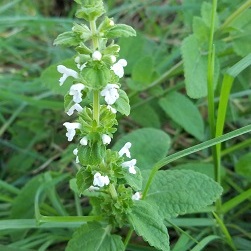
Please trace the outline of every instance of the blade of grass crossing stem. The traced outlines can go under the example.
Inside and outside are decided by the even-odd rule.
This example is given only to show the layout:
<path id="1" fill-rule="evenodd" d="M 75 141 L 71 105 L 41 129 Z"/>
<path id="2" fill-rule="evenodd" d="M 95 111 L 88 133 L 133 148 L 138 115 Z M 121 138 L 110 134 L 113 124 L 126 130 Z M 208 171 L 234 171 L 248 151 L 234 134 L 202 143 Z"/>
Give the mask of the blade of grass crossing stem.
<path id="1" fill-rule="evenodd" d="M 205 247 L 211 242 L 215 240 L 220 239 L 220 237 L 215 235 L 210 235 L 212 236 L 208 236 L 206 237 L 202 240 L 192 249 L 190 250 L 193 251 L 199 251 L 204 250 L 204 246 Z"/>
<path id="2" fill-rule="evenodd" d="M 222 209 L 223 213 L 227 213 L 229 211 L 233 208 L 246 200 L 251 197 L 251 188 L 247 190 L 248 191 L 243 192 L 239 195 L 230 200 L 223 204 Z"/>
<path id="3" fill-rule="evenodd" d="M 236 137 L 242 135 L 251 131 L 251 125 L 249 125 L 236 130 L 235 130 L 224 135 L 204 142 L 176 153 L 166 157 L 162 159 L 154 165 L 151 172 L 144 190 L 143 193 L 142 198 L 144 199 L 149 189 L 153 179 L 156 173 L 159 169 L 172 162 L 186 156 L 191 154 L 197 152 L 215 145 L 228 140 Z"/>
<path id="4" fill-rule="evenodd" d="M 213 213 L 213 214 L 218 223 L 221 230 L 224 235 L 225 235 L 226 241 L 228 244 L 232 249 L 232 250 L 236 251 L 236 248 L 230 234 L 229 233 L 224 223 L 218 215 L 214 212 Z"/>

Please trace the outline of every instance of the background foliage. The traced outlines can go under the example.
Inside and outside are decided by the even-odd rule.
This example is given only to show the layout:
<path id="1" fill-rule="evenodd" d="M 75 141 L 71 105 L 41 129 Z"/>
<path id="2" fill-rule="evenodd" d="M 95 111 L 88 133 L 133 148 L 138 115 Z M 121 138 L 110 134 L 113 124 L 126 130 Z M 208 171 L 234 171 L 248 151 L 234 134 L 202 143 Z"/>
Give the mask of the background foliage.
<path id="1" fill-rule="evenodd" d="M 34 219 L 34 200 L 39 188 L 44 183 L 50 188 L 42 192 L 38 202 L 41 215 L 86 215 L 90 210 L 87 199 L 74 196 L 68 185 L 69 180 L 77 171 L 72 152 L 74 145 L 68 146 L 62 124 L 67 118 L 63 106 L 63 97 L 54 86 L 58 84 L 58 76 L 50 76 L 42 73 L 48 66 L 73 56 L 73 51 L 51 45 L 58 34 L 70 29 L 74 18 L 75 6 L 71 1 L 55 0 L 34 1 L 24 0 L 2 0 L 0 4 L 0 168 L 0 220 L 27 219 L 22 221 L 0 223 L 0 250 L 63 250 L 77 224 L 69 223 L 64 227 L 52 228 L 49 222 L 38 228 Z M 210 131 L 207 116 L 207 89 L 200 90 L 201 83 L 206 83 L 207 56 L 211 1 L 194 0 L 170 1 L 161 0 L 129 1 L 111 0 L 106 2 L 109 15 L 117 21 L 128 24 L 136 28 L 138 34 L 137 38 L 120 39 L 121 50 L 120 57 L 127 59 L 126 76 L 123 86 L 129 95 L 133 111 L 129 117 L 120 117 L 118 131 L 113 142 L 117 142 L 113 147 L 117 149 L 127 140 L 135 140 L 135 151 L 132 147 L 133 156 L 137 156 L 139 166 L 142 165 L 146 177 L 154 163 L 164 157 L 167 153 L 171 154 L 209 139 Z M 250 151 L 251 141 L 248 134 L 222 144 L 221 157 L 221 177 L 224 190 L 222 212 L 224 216 L 224 223 L 216 222 L 211 213 L 203 212 L 189 215 L 166 222 L 169 229 L 171 247 L 173 251 L 197 250 L 249 250 L 251 244 L 250 203 L 251 158 Z M 251 26 L 250 9 L 245 12 L 221 33 L 220 29 L 229 16 L 241 5 L 243 1 L 220 0 L 218 4 L 216 26 L 219 30 L 215 35 L 216 64 L 215 105 L 221 100 L 220 93 L 223 76 L 227 70 L 251 52 L 250 39 Z M 250 90 L 251 73 L 249 67 L 236 76 L 230 93 L 224 133 L 249 124 L 251 119 Z M 207 149 L 188 156 L 168 165 L 164 169 L 191 169 L 214 177 L 211 150 Z M 134 237 L 128 250 L 151 250 L 139 237 Z M 192 53 L 198 46 L 201 52 L 197 56 Z"/>

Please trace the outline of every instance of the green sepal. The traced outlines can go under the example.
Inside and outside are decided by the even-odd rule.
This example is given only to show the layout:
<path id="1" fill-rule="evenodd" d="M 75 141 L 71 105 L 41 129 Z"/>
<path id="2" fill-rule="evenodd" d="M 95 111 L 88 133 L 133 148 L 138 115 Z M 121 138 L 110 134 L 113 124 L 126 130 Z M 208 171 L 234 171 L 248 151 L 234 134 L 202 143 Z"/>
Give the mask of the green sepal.
<path id="1" fill-rule="evenodd" d="M 100 124 L 98 130 L 99 131 L 103 133 L 101 134 L 111 134 L 115 133 L 117 129 L 112 126 L 119 124 L 118 123 L 116 119 L 116 114 L 113 113 L 109 110 L 108 110 L 106 106 L 101 106 L 100 113 Z"/>
<path id="2" fill-rule="evenodd" d="M 132 36 L 136 36 L 136 31 L 130 26 L 123 24 L 116 24 L 109 29 L 105 31 L 105 37 L 110 38 L 128 37 Z"/>
<path id="3" fill-rule="evenodd" d="M 101 32 L 105 32 L 106 30 L 111 28 L 112 27 L 114 26 L 109 23 L 114 20 L 107 18 L 109 17 L 105 17 L 105 18 L 101 23 L 98 28 L 98 31 Z"/>
<path id="4" fill-rule="evenodd" d="M 92 184 L 93 186 L 93 177 L 91 169 L 88 165 L 86 168 L 82 168 L 77 172 L 76 177 L 76 182 L 78 190 L 79 195 L 83 194 L 85 190 L 89 188 Z"/>
<path id="5" fill-rule="evenodd" d="M 123 90 L 119 89 L 118 92 L 119 93 L 119 97 L 117 101 L 116 101 L 114 105 L 116 110 L 122 114 L 128 116 L 130 113 L 130 108 L 129 99 L 127 95 Z"/>
<path id="6" fill-rule="evenodd" d="M 84 42 L 89 40 L 92 36 L 92 34 L 90 30 L 87 25 L 82 24 L 80 25 L 76 23 L 75 22 L 72 28 L 72 31 L 75 33 L 77 33 L 79 37 L 80 37 L 83 42 L 84 40 Z"/>
<path id="7" fill-rule="evenodd" d="M 79 10 L 77 10 L 76 15 L 77 18 L 85 19 L 87 21 L 92 21 L 96 19 L 101 16 L 101 15 L 105 13 L 105 10 L 103 5 L 103 1 L 101 0 L 90 0 L 88 1 L 84 1 L 83 4 Z"/>
<path id="8" fill-rule="evenodd" d="M 92 51 L 82 42 L 80 42 L 79 46 L 75 48 L 77 52 L 81 54 L 88 55 L 90 59 L 90 55 Z"/>
<path id="9" fill-rule="evenodd" d="M 142 176 L 140 171 L 138 167 L 135 166 L 136 174 L 131 174 L 128 170 L 127 168 L 123 168 L 122 171 L 123 169 L 124 178 L 129 186 L 130 186 L 136 191 L 140 191 L 142 188 Z"/>
<path id="10" fill-rule="evenodd" d="M 65 32 L 59 35 L 58 36 L 54 41 L 53 45 L 57 45 L 72 46 L 77 46 L 81 41 L 80 37 L 78 35 L 71 31 L 67 31 L 69 32 Z"/>
<path id="11" fill-rule="evenodd" d="M 111 55 L 118 56 L 118 52 L 120 51 L 120 46 L 116 44 L 110 44 L 110 45 L 106 47 L 103 51 L 103 54 L 107 55 Z"/>
<path id="12" fill-rule="evenodd" d="M 81 76 L 84 81 L 86 86 L 90 88 L 95 90 L 99 90 L 105 87 L 110 81 L 111 74 L 109 69 L 104 65 L 102 65 L 104 66 L 92 68 L 94 67 L 88 67 L 84 68 L 82 72 L 81 71 Z"/>
<path id="13" fill-rule="evenodd" d="M 105 145 L 101 144 L 101 142 L 91 142 L 86 146 L 79 146 L 78 149 L 78 155 L 80 163 L 84 166 L 91 165 L 97 165 L 103 160 L 105 153 L 106 148 Z"/>

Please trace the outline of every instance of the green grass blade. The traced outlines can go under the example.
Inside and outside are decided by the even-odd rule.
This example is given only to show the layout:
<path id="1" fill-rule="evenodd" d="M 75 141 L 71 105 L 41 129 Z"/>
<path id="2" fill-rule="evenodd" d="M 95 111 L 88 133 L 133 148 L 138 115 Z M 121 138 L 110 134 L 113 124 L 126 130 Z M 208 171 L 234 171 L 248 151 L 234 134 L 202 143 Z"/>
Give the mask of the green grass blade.
<path id="1" fill-rule="evenodd" d="M 226 213 L 238 205 L 251 197 L 251 188 L 249 189 L 248 190 L 233 198 L 222 205 L 222 209 L 223 213 Z"/>
<path id="2" fill-rule="evenodd" d="M 204 250 L 204 246 L 205 247 L 211 242 L 215 240 L 220 239 L 220 237 L 215 235 L 210 235 L 212 236 L 208 236 L 206 237 L 202 240 L 192 249 L 190 250 L 193 251 L 199 251 Z"/>
<path id="3" fill-rule="evenodd" d="M 161 168 L 170 163 L 176 160 L 191 154 L 202 150 L 220 143 L 231 139 L 251 131 L 251 125 L 249 125 L 233 131 L 224 135 L 204 142 L 194 146 L 181 151 L 164 158 L 158 162 L 156 163 L 151 172 L 145 188 L 143 192 L 143 198 L 146 196 L 156 172 Z"/>

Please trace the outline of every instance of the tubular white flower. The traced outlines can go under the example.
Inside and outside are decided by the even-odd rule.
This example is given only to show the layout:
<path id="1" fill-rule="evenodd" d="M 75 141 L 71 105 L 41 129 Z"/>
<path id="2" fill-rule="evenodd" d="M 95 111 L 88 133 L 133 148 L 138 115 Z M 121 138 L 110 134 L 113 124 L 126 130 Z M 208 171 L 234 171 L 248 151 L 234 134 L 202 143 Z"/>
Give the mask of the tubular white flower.
<path id="1" fill-rule="evenodd" d="M 75 136 L 76 132 L 76 131 L 74 130 L 79 129 L 81 128 L 81 124 L 76 122 L 71 123 L 69 122 L 65 122 L 63 125 L 66 127 L 67 131 L 66 135 L 68 139 L 68 141 L 72 141 L 74 136 Z"/>
<path id="2" fill-rule="evenodd" d="M 102 135 L 102 140 L 103 144 L 110 144 L 111 140 L 111 137 L 109 135 L 105 134 Z"/>
<path id="3" fill-rule="evenodd" d="M 93 184 L 94 186 L 103 187 L 106 185 L 107 185 L 111 182 L 110 181 L 107 175 L 106 176 L 102 176 L 98 171 L 94 176 Z"/>
<path id="4" fill-rule="evenodd" d="M 125 153 L 127 157 L 130 158 L 131 158 L 131 155 L 129 149 L 131 148 L 132 144 L 129 142 L 127 142 L 122 148 L 119 152 L 119 156 L 122 157 Z"/>
<path id="5" fill-rule="evenodd" d="M 140 192 L 136 192 L 136 193 L 132 195 L 132 200 L 140 200 L 141 198 L 142 197 Z"/>
<path id="6" fill-rule="evenodd" d="M 136 163 L 136 159 L 131 159 L 133 160 L 127 161 L 122 163 L 122 167 L 124 167 L 128 168 L 129 172 L 129 173 L 134 174 L 136 174 L 136 170 L 135 167 Z"/>
<path id="7" fill-rule="evenodd" d="M 115 24 L 113 20 L 111 18 L 109 24 L 111 25 L 109 26 L 114 26 Z"/>
<path id="8" fill-rule="evenodd" d="M 76 147 L 73 151 L 73 153 L 76 157 L 76 158 L 75 162 L 78 163 L 79 163 L 79 159 L 77 155 L 78 153 L 78 149 Z"/>
<path id="9" fill-rule="evenodd" d="M 74 113 L 75 109 L 77 112 L 82 112 L 83 108 L 78 104 L 77 103 L 75 104 L 68 110 L 67 114 L 70 116 Z"/>
<path id="10" fill-rule="evenodd" d="M 59 79 L 60 86 L 62 86 L 64 82 L 65 82 L 68 77 L 78 78 L 78 73 L 75 71 L 66 67 L 63 65 L 58 65 L 57 67 L 57 71 L 62 74 L 64 75 Z"/>
<path id="11" fill-rule="evenodd" d="M 72 85 L 69 92 L 69 95 L 73 96 L 73 101 L 76 103 L 80 103 L 82 100 L 82 92 L 80 91 L 84 90 L 85 86 L 81 83 L 77 83 L 77 84 Z"/>
<path id="12" fill-rule="evenodd" d="M 111 65 L 111 70 L 113 70 L 116 75 L 120 78 L 122 78 L 124 75 L 124 68 L 127 64 L 127 61 L 124 59 L 120 59 L 119 61 L 112 66 Z"/>
<path id="13" fill-rule="evenodd" d="M 93 60 L 98 61 L 100 61 L 102 57 L 102 54 L 98 51 L 94 51 L 92 55 Z"/>
<path id="14" fill-rule="evenodd" d="M 114 104 L 119 97 L 119 94 L 117 89 L 119 89 L 119 86 L 116 84 L 107 84 L 107 85 L 100 93 L 101 96 L 104 96 L 105 100 L 108 105 L 110 105 Z"/>
<path id="15" fill-rule="evenodd" d="M 86 136 L 84 137 L 80 140 L 80 144 L 86 146 L 88 144 L 88 140 Z"/>

